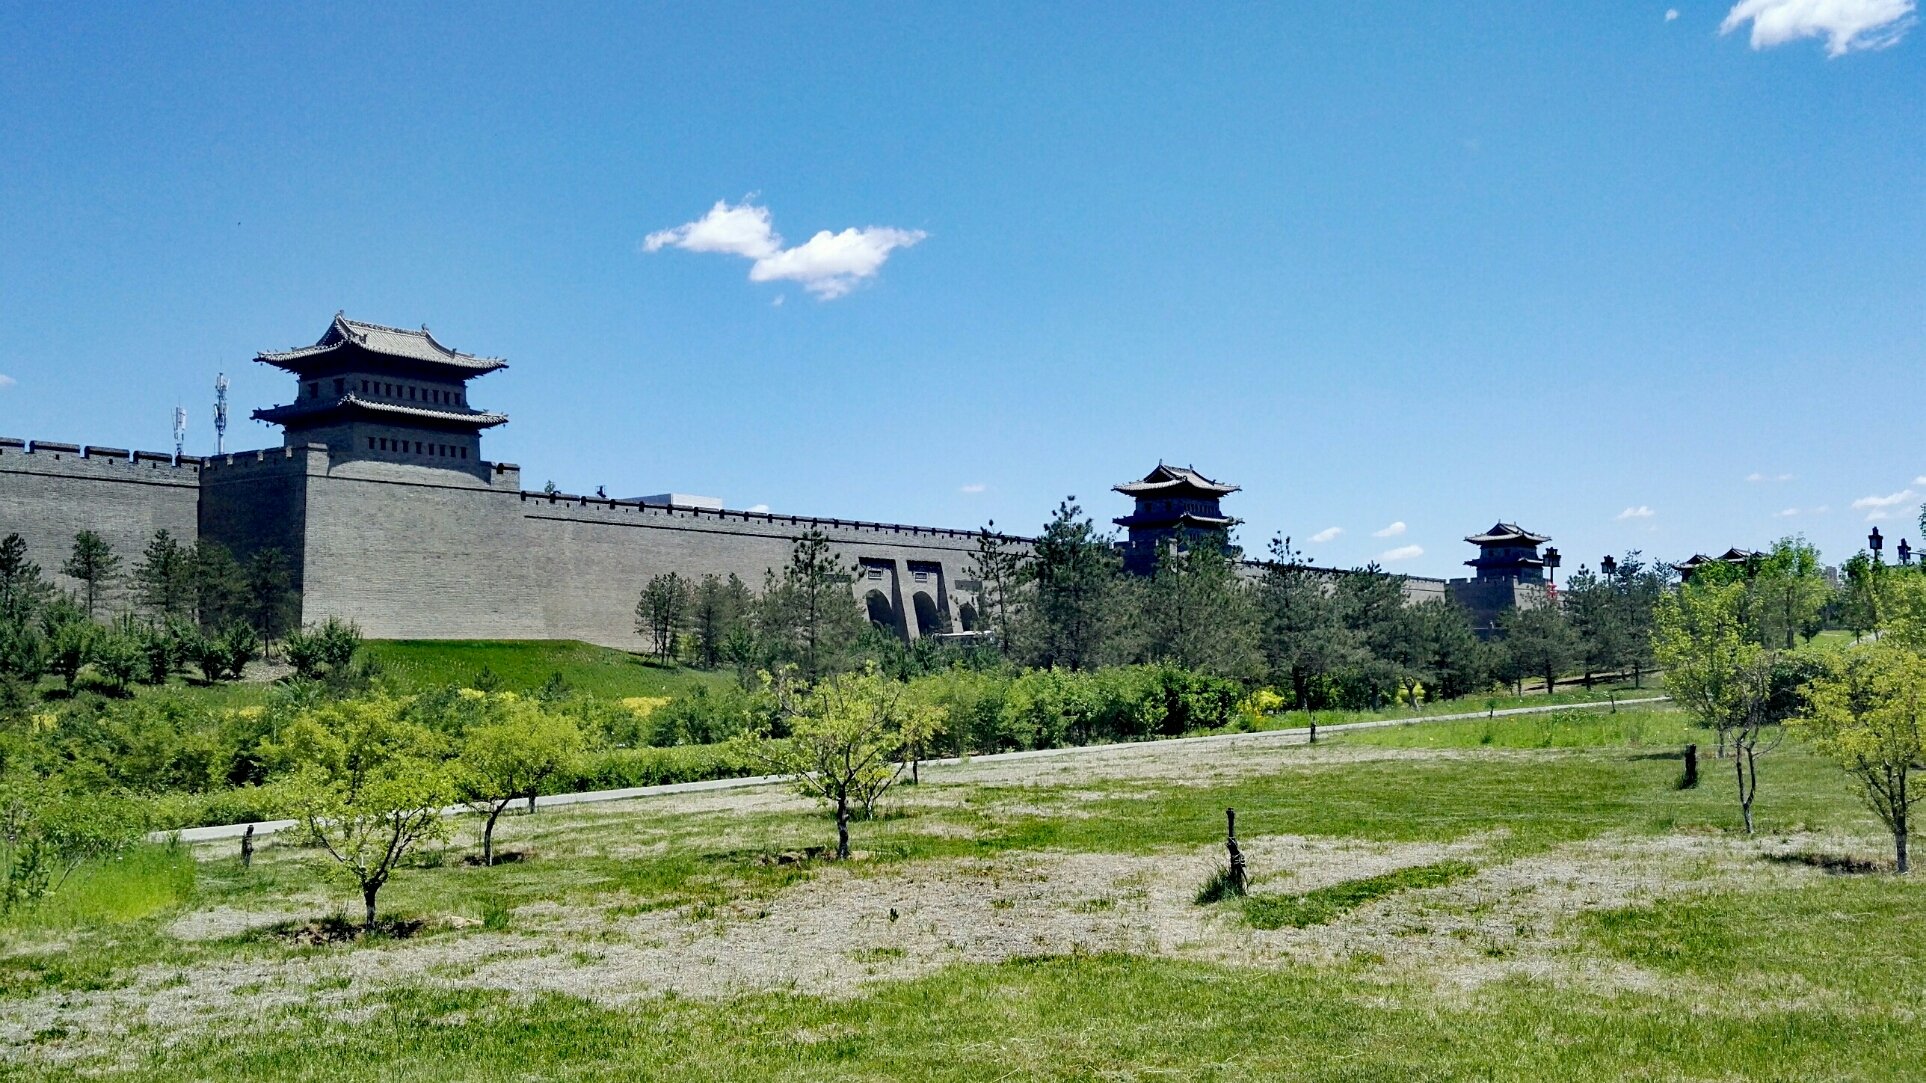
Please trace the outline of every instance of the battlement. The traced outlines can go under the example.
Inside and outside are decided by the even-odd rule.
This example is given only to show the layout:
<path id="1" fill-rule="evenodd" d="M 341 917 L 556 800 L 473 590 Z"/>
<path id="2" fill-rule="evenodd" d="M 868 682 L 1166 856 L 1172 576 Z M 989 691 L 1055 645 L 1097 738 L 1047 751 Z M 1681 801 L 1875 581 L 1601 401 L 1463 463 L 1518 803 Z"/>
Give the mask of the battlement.
<path id="1" fill-rule="evenodd" d="M 328 447 L 322 444 L 309 444 L 298 446 L 285 446 L 238 452 L 208 457 L 202 460 L 205 468 L 211 471 L 223 471 L 231 469 L 242 469 L 261 464 L 278 466 L 284 463 L 298 460 L 306 463 L 318 455 L 324 464 L 328 459 Z"/>
<path id="2" fill-rule="evenodd" d="M 126 476 L 137 470 L 153 471 L 152 475 L 135 475 L 128 480 L 189 483 L 198 478 L 204 460 L 194 456 L 52 441 L 0 437 L 0 457 L 20 457 L 19 468 L 84 476 Z"/>
<path id="3" fill-rule="evenodd" d="M 844 534 L 872 534 L 903 538 L 920 538 L 973 543 L 978 536 L 978 531 L 858 520 L 851 520 L 729 509 L 713 509 L 573 494 L 523 491 L 519 494 L 523 503 L 538 503 L 558 508 L 603 509 L 669 518 L 752 524 L 773 528 L 790 527 L 814 528 Z M 1008 542 L 1028 543 L 1031 539 L 999 534 L 998 538 Z"/>

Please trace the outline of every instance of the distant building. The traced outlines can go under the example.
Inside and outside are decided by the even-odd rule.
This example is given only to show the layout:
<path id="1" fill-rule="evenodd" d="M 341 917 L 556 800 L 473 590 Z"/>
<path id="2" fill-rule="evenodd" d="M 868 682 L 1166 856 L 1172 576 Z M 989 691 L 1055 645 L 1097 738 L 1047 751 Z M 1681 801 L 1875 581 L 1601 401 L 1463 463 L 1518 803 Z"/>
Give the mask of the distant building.
<path id="1" fill-rule="evenodd" d="M 719 498 L 682 493 L 660 493 L 632 499 L 648 505 L 688 509 L 713 510 L 721 510 L 725 507 L 723 499 Z"/>
<path id="2" fill-rule="evenodd" d="M 1144 576 L 1154 571 L 1158 547 L 1166 541 L 1185 547 L 1200 538 L 1218 538 L 1230 556 L 1238 552 L 1228 544 L 1229 532 L 1239 521 L 1222 513 L 1220 502 L 1223 496 L 1239 491 L 1239 486 L 1213 481 L 1192 468 L 1169 466 L 1161 463 L 1141 480 L 1113 486 L 1114 491 L 1136 500 L 1132 514 L 1112 520 L 1127 531 L 1122 548 L 1126 570 Z"/>
<path id="3" fill-rule="evenodd" d="M 1513 523 L 1500 521 L 1486 531 L 1464 538 L 1480 550 L 1477 557 L 1464 563 L 1476 573 L 1470 578 L 1452 580 L 1448 586 L 1451 598 L 1470 613 L 1474 629 L 1484 639 L 1499 634 L 1499 619 L 1505 611 L 1546 605 L 1554 596 L 1545 575 L 1551 550 L 1541 557 L 1538 547 L 1552 540 L 1549 536 L 1535 534 Z"/>
<path id="4" fill-rule="evenodd" d="M 1709 557 L 1703 554 L 1695 554 L 1685 561 L 1672 566 L 1679 573 L 1682 579 L 1689 580 L 1695 572 L 1705 566 L 1713 564 L 1744 565 L 1762 555 L 1758 552 L 1734 547 L 1715 557 Z"/>

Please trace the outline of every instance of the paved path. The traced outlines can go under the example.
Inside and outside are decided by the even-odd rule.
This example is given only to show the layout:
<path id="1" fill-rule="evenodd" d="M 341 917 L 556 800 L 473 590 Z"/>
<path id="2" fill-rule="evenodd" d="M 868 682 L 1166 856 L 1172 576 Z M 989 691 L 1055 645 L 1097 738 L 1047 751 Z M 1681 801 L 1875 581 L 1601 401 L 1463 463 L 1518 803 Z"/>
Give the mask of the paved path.
<path id="1" fill-rule="evenodd" d="M 1309 727 L 1228 733 L 1150 741 L 1062 747 L 923 761 L 926 769 L 977 763 L 1009 762 L 1067 756 L 1083 756 L 1164 746 L 1196 746 L 1230 742 L 1252 745 L 1292 744 L 1308 738 Z M 788 776 L 766 775 L 544 796 L 537 798 L 537 808 L 626 800 L 666 795 L 769 786 L 787 782 Z M 1669 701 L 1668 695 L 1591 703 L 1550 705 L 1364 721 L 1317 727 L 1320 734 L 1415 724 L 1648 704 Z M 177 833 L 183 843 L 238 838 L 252 825 L 256 838 L 294 827 L 296 820 L 272 820 L 252 823 L 201 827 L 154 833 L 150 838 L 160 842 Z M 443 810 L 444 816 L 468 813 L 467 806 L 452 806 Z"/>

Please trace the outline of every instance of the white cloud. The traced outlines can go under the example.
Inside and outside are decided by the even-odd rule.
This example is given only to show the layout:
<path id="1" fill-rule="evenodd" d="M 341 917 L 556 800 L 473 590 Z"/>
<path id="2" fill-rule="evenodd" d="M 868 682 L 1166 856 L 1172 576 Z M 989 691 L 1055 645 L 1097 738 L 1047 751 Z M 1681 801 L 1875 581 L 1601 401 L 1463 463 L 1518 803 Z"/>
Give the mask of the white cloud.
<path id="1" fill-rule="evenodd" d="M 1914 22 L 1915 0 L 1739 0 L 1721 22 L 1720 34 L 1728 34 L 1751 22 L 1750 43 L 1755 51 L 1810 37 L 1825 37 L 1827 56 L 1836 58 L 1852 51 L 1881 49 L 1897 43 Z"/>
<path id="2" fill-rule="evenodd" d="M 768 513 L 770 509 L 767 504 L 756 504 L 745 510 L 751 513 L 763 514 Z"/>
<path id="3" fill-rule="evenodd" d="M 781 239 L 773 230 L 772 215 L 767 208 L 754 206 L 746 200 L 741 205 L 731 206 L 725 201 L 719 201 L 701 218 L 677 227 L 652 233 L 645 238 L 644 251 L 652 253 L 671 246 L 691 251 L 729 254 L 757 260 L 773 256 L 781 250 Z"/>
<path id="4" fill-rule="evenodd" d="M 6 390 L 16 386 L 17 382 L 14 378 L 0 373 L 0 390 Z"/>
<path id="5" fill-rule="evenodd" d="M 1676 8 L 1667 10 L 1664 17 L 1664 21 L 1668 23 L 1675 21 L 1681 16 L 1679 12 Z"/>
<path id="6" fill-rule="evenodd" d="M 1326 543 L 1335 539 L 1343 533 L 1343 529 L 1332 525 L 1310 536 L 1309 541 L 1316 543 Z"/>
<path id="7" fill-rule="evenodd" d="M 1914 478 L 1913 485 L 1918 486 L 1926 486 L 1926 475 Z M 5 377 L 0 377 L 0 387 L 7 386 L 12 381 L 5 381 Z"/>
<path id="8" fill-rule="evenodd" d="M 986 491 L 986 485 L 982 483 L 969 483 L 960 487 L 960 492 L 966 494 L 979 494 Z"/>
<path id="9" fill-rule="evenodd" d="M 1753 483 L 1776 482 L 1787 482 L 1795 480 L 1795 475 L 1790 473 L 1782 473 L 1774 475 L 1768 475 L 1761 472 L 1755 472 L 1744 478 L 1748 482 Z"/>
<path id="10" fill-rule="evenodd" d="M 1821 505 L 1816 507 L 1803 509 L 1796 507 L 1789 507 L 1775 513 L 1775 517 L 1787 518 L 1799 516 L 1817 516 L 1827 514 L 1830 510 L 1829 505 Z"/>
<path id="11" fill-rule="evenodd" d="M 1423 555 L 1424 551 L 1421 546 L 1413 544 L 1391 549 L 1381 554 L 1379 560 L 1384 563 L 1397 562 L 1415 558 Z"/>
<path id="12" fill-rule="evenodd" d="M 1867 496 L 1854 500 L 1851 505 L 1853 510 L 1868 510 L 1867 521 L 1890 518 L 1892 509 L 1915 498 L 1917 494 L 1914 489 L 1908 488 L 1900 491 L 1882 496 Z"/>
<path id="13" fill-rule="evenodd" d="M 819 299 L 827 300 L 847 295 L 861 280 L 875 276 L 894 250 L 915 245 L 928 235 L 922 231 L 878 226 L 819 232 L 799 246 L 784 248 L 781 236 L 774 231 L 771 211 L 746 201 L 734 206 L 719 200 L 703 218 L 673 228 L 650 233 L 643 242 L 644 251 L 653 253 L 670 246 L 691 251 L 734 255 L 753 260 L 748 278 L 755 282 L 794 281 Z"/>
<path id="14" fill-rule="evenodd" d="M 1615 519 L 1620 520 L 1652 518 L 1656 513 L 1648 505 L 1627 506 Z"/>
<path id="15" fill-rule="evenodd" d="M 1373 532 L 1373 537 L 1382 538 L 1387 538 L 1401 536 L 1407 531 L 1407 525 L 1402 521 L 1395 521 L 1379 531 Z"/>
<path id="16" fill-rule="evenodd" d="M 757 282 L 791 280 L 799 282 L 804 289 L 824 300 L 844 296 L 862 279 L 875 275 L 893 250 L 914 245 L 926 237 L 925 232 L 887 227 L 869 227 L 859 230 L 852 227 L 837 233 L 822 230 L 804 244 L 758 260 L 751 268 L 750 279 Z"/>
<path id="17" fill-rule="evenodd" d="M 1789 507 L 1775 513 L 1776 517 L 1786 518 L 1798 516 L 1800 513 L 1800 509 L 1795 507 Z"/>

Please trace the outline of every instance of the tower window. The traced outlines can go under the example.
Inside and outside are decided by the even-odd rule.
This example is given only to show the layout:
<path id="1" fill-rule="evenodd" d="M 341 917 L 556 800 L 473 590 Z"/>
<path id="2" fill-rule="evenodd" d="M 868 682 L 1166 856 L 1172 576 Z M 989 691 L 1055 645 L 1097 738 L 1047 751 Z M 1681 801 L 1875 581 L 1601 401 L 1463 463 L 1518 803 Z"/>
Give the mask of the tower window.
<path id="1" fill-rule="evenodd" d="M 464 447 L 460 451 L 460 458 L 464 460 L 468 458 L 468 450 Z"/>
<path id="2" fill-rule="evenodd" d="M 345 389 L 345 379 L 337 378 L 333 382 L 334 392 L 338 395 L 343 393 Z"/>
<path id="3" fill-rule="evenodd" d="M 368 440 L 368 446 L 370 450 L 374 450 L 376 447 L 376 442 L 375 438 L 371 437 Z"/>

